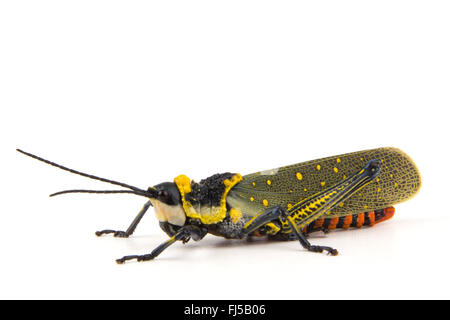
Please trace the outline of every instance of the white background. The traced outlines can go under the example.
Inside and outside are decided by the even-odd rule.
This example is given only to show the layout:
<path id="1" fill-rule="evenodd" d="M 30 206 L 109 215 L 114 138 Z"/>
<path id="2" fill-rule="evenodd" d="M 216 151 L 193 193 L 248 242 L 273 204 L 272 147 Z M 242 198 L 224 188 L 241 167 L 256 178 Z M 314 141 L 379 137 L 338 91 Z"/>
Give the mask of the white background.
<path id="1" fill-rule="evenodd" d="M 0 102 L 1 106 L 0 261 L 0 298 L 132 298 L 157 299 L 238 298 L 255 299 L 372 298 L 450 298 L 449 211 L 448 207 L 449 153 L 450 7 L 446 1 L 88 1 L 3 1 L 0 5 Z M 396 146 L 414 158 L 423 176 L 423 186 L 417 197 L 397 207 L 395 218 L 372 228 L 318 235 L 310 239 L 314 244 L 331 245 L 341 251 L 337 257 L 305 252 L 297 242 L 281 243 L 230 241 L 208 235 L 202 242 L 174 245 L 153 262 L 116 265 L 114 259 L 124 255 L 148 253 L 165 239 L 151 208 L 130 239 L 96 238 L 93 231 L 106 228 L 125 230 L 146 200 L 132 195 L 69 195 L 48 199 L 50 193 L 68 188 L 107 189 L 111 186 L 70 174 L 18 154 L 17 147 L 83 171 L 143 187 L 169 181 L 182 172 L 197 180 L 215 173 L 229 171 L 244 174 L 312 159 L 381 146 Z"/>

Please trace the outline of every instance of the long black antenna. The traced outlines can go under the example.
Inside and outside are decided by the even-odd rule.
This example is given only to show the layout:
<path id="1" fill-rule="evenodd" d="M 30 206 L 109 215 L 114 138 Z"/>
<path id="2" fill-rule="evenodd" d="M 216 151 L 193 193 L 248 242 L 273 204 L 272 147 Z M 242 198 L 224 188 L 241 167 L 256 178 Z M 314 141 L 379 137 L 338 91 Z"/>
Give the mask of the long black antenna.
<path id="1" fill-rule="evenodd" d="M 135 191 L 131 190 L 92 190 L 78 189 L 75 189 L 71 190 L 66 190 L 57 192 L 49 195 L 51 197 L 64 194 L 73 193 L 86 193 L 107 194 L 113 194 L 126 193 L 139 195 L 147 197 L 149 196 L 147 193 L 143 194 L 144 193 L 139 193 Z"/>
<path id="2" fill-rule="evenodd" d="M 42 158 L 30 153 L 24 151 L 16 148 L 17 151 L 30 157 L 48 164 L 69 172 L 86 177 L 92 179 L 97 180 L 108 183 L 124 187 L 136 191 L 134 192 L 124 192 L 125 190 L 118 192 L 116 192 L 120 190 L 112 191 L 106 191 L 94 192 L 94 190 L 88 190 L 84 191 L 80 190 L 69 190 L 55 193 L 50 196 L 64 193 L 79 192 L 100 193 L 132 193 L 149 197 L 155 197 L 155 193 L 154 195 L 151 189 L 147 191 L 127 184 L 112 180 L 103 178 L 96 176 L 88 174 L 72 169 L 63 166 Z"/>

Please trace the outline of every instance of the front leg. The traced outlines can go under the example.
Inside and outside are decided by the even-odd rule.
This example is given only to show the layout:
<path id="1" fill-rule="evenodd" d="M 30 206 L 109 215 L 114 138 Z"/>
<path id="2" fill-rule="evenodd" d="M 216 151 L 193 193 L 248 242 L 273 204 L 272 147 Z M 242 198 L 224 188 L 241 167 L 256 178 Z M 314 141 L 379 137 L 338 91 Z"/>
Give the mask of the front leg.
<path id="1" fill-rule="evenodd" d="M 127 238 L 134 233 L 135 230 L 137 226 L 148 209 L 151 205 L 150 201 L 146 202 L 143 207 L 138 214 L 126 231 L 120 231 L 112 230 L 108 229 L 100 231 L 96 231 L 95 233 L 98 237 L 104 234 L 111 234 L 111 233 L 116 237 Z"/>
<path id="2" fill-rule="evenodd" d="M 135 255 L 125 256 L 115 261 L 119 264 L 122 264 L 126 261 L 135 259 L 140 262 L 141 261 L 147 261 L 152 260 L 155 258 L 167 248 L 177 241 L 181 241 L 186 244 L 191 238 L 195 241 L 199 241 L 207 234 L 207 230 L 205 228 L 189 225 L 183 227 L 173 236 L 168 240 L 156 247 L 151 253 L 143 255 Z"/>

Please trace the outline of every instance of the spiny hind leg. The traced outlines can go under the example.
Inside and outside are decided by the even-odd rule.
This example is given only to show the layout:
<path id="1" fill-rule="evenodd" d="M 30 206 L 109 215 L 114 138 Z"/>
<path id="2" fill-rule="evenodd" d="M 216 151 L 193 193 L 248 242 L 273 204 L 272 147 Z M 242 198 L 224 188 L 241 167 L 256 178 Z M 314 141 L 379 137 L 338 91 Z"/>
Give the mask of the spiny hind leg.
<path id="1" fill-rule="evenodd" d="M 306 239 L 305 235 L 298 227 L 293 218 L 289 216 L 284 213 L 282 216 L 283 219 L 287 220 L 292 231 L 302 246 L 304 248 L 309 251 L 314 252 L 318 252 L 320 253 L 324 251 L 328 252 L 328 254 L 333 255 L 333 256 L 338 255 L 338 251 L 335 249 L 331 247 L 325 246 L 311 245 L 311 243 Z"/>
<path id="2" fill-rule="evenodd" d="M 300 231 L 295 222 L 291 217 L 287 215 L 285 209 L 279 206 L 275 206 L 261 213 L 253 218 L 252 220 L 248 221 L 244 227 L 243 234 L 248 235 L 259 228 L 272 221 L 279 219 L 283 221 L 288 221 L 290 227 L 293 233 L 299 241 L 303 248 L 309 251 L 316 252 L 321 252 L 326 251 L 332 255 L 337 255 L 338 251 L 333 248 L 325 246 L 321 246 L 311 245 L 302 232 Z"/>
<path id="3" fill-rule="evenodd" d="M 143 207 L 138 214 L 126 231 L 119 231 L 107 229 L 101 231 L 97 231 L 94 233 L 98 236 L 100 236 L 106 234 L 111 234 L 111 233 L 116 237 L 126 238 L 133 234 L 137 226 L 148 209 L 151 205 L 150 201 L 146 202 Z"/>
<path id="4" fill-rule="evenodd" d="M 367 162 L 363 169 L 345 180 L 321 192 L 295 204 L 287 211 L 282 211 L 281 219 L 287 221 L 290 228 L 297 238 L 303 247 L 309 251 L 316 252 L 321 252 L 326 251 L 332 255 L 337 255 L 338 251 L 332 247 L 311 245 L 302 232 L 301 228 L 309 225 L 318 219 L 328 212 L 332 211 L 339 203 L 349 198 L 359 190 L 368 184 L 379 175 L 381 168 L 381 161 L 374 159 Z"/>

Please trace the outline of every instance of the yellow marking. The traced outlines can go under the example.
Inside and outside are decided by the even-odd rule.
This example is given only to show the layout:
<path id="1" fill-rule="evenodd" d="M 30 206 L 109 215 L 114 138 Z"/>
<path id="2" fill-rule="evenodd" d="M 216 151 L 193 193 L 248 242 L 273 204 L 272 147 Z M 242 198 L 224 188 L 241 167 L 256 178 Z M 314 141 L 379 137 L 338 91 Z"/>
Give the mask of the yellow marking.
<path id="1" fill-rule="evenodd" d="M 294 190 L 289 190 L 290 193 L 294 192 L 292 191 Z"/>
<path id="2" fill-rule="evenodd" d="M 321 182 L 321 186 L 325 186 L 325 182 Z"/>
<path id="3" fill-rule="evenodd" d="M 342 201 L 340 204 L 339 202 L 339 207 L 343 207 L 344 205 L 344 203 Z"/>
<path id="4" fill-rule="evenodd" d="M 344 174 L 343 179 L 346 179 L 348 177 L 345 175 Z"/>
<path id="5" fill-rule="evenodd" d="M 364 159 L 362 158 L 359 159 L 362 161 L 364 161 Z"/>
<path id="6" fill-rule="evenodd" d="M 321 166 L 319 165 L 317 165 L 316 169 L 319 170 L 321 169 Z"/>
<path id="7" fill-rule="evenodd" d="M 267 180 L 266 182 L 268 183 L 266 184 L 270 186 L 271 184 L 271 180 Z"/>
<path id="8" fill-rule="evenodd" d="M 390 174 L 389 177 L 392 178 L 393 178 L 393 174 Z"/>
<path id="9" fill-rule="evenodd" d="M 304 188 L 304 192 L 307 192 L 307 188 Z"/>
<path id="10" fill-rule="evenodd" d="M 338 169 L 339 168 L 335 167 L 333 169 L 335 173 L 338 173 Z"/>
<path id="11" fill-rule="evenodd" d="M 336 159 L 337 163 L 340 163 L 342 161 L 340 160 L 342 159 L 338 158 Z"/>
<path id="12" fill-rule="evenodd" d="M 379 188 L 378 187 L 377 192 L 381 192 L 381 188 Z"/>
<path id="13" fill-rule="evenodd" d="M 394 187 L 398 187 L 398 185 L 395 181 L 394 186 Z"/>
<path id="14" fill-rule="evenodd" d="M 255 186 L 256 185 L 255 182 L 252 182 L 252 185 Z"/>
<path id="15" fill-rule="evenodd" d="M 279 230 L 280 232 L 280 228 L 273 223 L 271 222 L 266 224 L 267 228 L 268 227 L 272 229 L 266 233 L 272 235 L 273 235 L 277 233 Z"/>
<path id="16" fill-rule="evenodd" d="M 185 175 L 178 175 L 174 180 L 174 181 L 179 189 L 180 189 L 180 193 L 182 190 L 184 194 L 192 192 L 191 191 L 191 183 L 189 178 Z"/>
<path id="17" fill-rule="evenodd" d="M 242 213 L 239 209 L 231 208 L 229 214 L 230 212 L 230 216 L 231 220 L 233 223 L 237 223 L 242 217 Z"/>
<path id="18" fill-rule="evenodd" d="M 287 209 L 289 210 L 294 206 L 290 203 L 287 204 Z"/>
<path id="19" fill-rule="evenodd" d="M 250 201 L 254 202 L 252 201 L 254 201 L 254 197 L 250 197 Z"/>
<path id="20" fill-rule="evenodd" d="M 368 209 L 368 206 L 366 205 L 364 205 L 364 209 Z"/>
<path id="21" fill-rule="evenodd" d="M 263 205 L 267 207 L 268 205 L 268 200 L 264 199 L 263 201 Z"/>
<path id="22" fill-rule="evenodd" d="M 376 182 L 380 182 L 380 178 L 378 178 L 377 177 Z"/>
<path id="23" fill-rule="evenodd" d="M 226 199 L 227 195 L 231 188 L 242 180 L 242 176 L 239 174 L 234 174 L 231 179 L 227 179 L 223 181 L 225 188 L 220 201 L 220 206 L 214 207 L 206 207 L 205 210 L 201 210 L 201 212 L 197 212 L 193 205 L 185 198 L 186 194 L 191 192 L 190 179 L 184 175 L 181 175 L 175 178 L 174 181 L 178 188 L 180 193 L 182 202 L 183 208 L 187 216 L 191 218 L 198 219 L 204 224 L 212 224 L 217 223 L 224 220 L 226 216 L 227 211 L 226 204 Z"/>
<path id="24" fill-rule="evenodd" d="M 301 173 L 299 171 L 298 173 L 297 171 L 296 176 L 298 180 L 302 180 L 302 178 L 303 178 Z"/>

